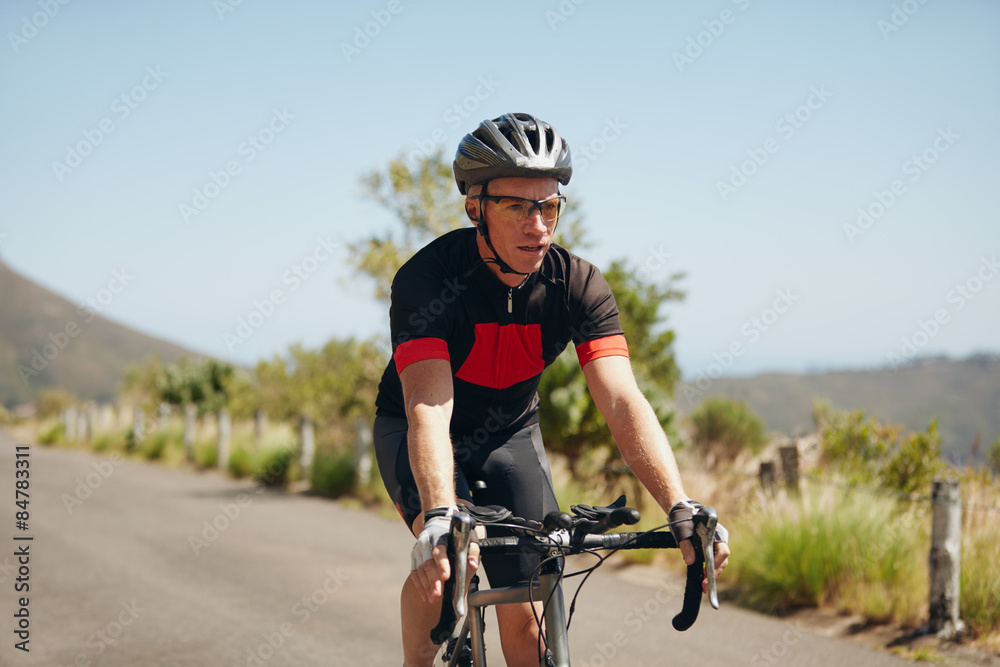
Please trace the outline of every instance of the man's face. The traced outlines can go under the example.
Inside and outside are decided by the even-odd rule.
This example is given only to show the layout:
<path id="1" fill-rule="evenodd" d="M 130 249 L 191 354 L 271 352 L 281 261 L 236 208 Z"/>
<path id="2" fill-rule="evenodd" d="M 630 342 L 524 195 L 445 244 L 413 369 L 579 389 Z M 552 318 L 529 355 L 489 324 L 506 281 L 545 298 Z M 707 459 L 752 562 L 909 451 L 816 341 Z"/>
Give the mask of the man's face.
<path id="1" fill-rule="evenodd" d="M 499 213 L 500 204 L 494 201 L 483 200 L 490 239 L 499 256 L 517 272 L 530 273 L 538 270 L 551 243 L 557 221 L 545 222 L 537 206 L 524 221 L 513 221 Z M 558 181 L 554 178 L 531 178 L 516 177 L 495 179 L 489 183 L 487 195 L 492 197 L 503 196 L 519 197 L 536 201 L 545 200 L 558 195 Z M 467 199 L 470 215 L 474 218 L 480 218 L 478 198 Z M 493 256 L 480 237 L 480 247 L 484 258 Z M 515 284 L 520 282 L 521 276 L 514 276 Z M 491 263 L 491 267 L 499 274 L 499 270 Z"/>

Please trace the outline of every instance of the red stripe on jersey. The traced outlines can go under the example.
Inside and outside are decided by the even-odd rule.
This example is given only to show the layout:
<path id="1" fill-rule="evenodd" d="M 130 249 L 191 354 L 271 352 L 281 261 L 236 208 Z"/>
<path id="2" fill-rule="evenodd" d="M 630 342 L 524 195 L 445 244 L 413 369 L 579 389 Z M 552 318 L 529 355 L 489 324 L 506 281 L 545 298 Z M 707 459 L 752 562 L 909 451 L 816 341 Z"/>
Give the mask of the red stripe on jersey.
<path id="1" fill-rule="evenodd" d="M 442 339 L 434 338 L 421 338 L 402 343 L 395 349 L 394 356 L 397 372 L 401 372 L 405 367 L 415 362 L 427 359 L 441 359 L 449 361 L 450 357 L 447 342 Z"/>
<path id="2" fill-rule="evenodd" d="M 477 385 L 497 389 L 503 389 L 536 376 L 541 373 L 545 366 L 542 354 L 541 324 L 510 324 L 501 326 L 496 322 L 476 324 L 473 348 L 455 377 Z"/>
<path id="3" fill-rule="evenodd" d="M 586 341 L 576 346 L 579 362 L 582 367 L 594 359 L 611 356 L 618 356 L 629 357 L 626 340 L 623 335 L 614 335 Z"/>

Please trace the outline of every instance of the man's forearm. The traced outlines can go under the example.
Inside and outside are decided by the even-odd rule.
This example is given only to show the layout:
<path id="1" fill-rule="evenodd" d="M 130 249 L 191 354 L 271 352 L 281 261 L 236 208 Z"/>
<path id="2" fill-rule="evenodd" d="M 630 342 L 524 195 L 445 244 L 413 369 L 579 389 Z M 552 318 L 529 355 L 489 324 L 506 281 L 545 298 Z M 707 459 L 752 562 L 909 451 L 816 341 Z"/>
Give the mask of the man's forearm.
<path id="1" fill-rule="evenodd" d="M 420 496 L 423 511 L 436 507 L 451 505 L 455 503 L 454 460 L 447 419 L 441 406 L 421 406 L 411 411 L 408 438 L 409 461 Z"/>
<path id="2" fill-rule="evenodd" d="M 635 395 L 617 402 L 608 421 L 609 426 L 627 465 L 663 509 L 667 511 L 679 500 L 687 498 L 672 450 L 654 411 L 641 393 L 636 391 Z"/>

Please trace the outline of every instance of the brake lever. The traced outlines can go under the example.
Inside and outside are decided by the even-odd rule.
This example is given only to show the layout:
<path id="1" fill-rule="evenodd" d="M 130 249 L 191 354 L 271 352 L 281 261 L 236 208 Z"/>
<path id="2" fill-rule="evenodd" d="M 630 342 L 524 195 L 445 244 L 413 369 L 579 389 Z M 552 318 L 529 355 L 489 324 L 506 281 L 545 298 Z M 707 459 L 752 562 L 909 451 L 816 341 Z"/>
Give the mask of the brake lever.
<path id="1" fill-rule="evenodd" d="M 719 609 L 719 602 L 717 592 L 714 561 L 714 547 L 716 527 L 718 523 L 718 518 L 716 510 L 710 507 L 702 507 L 698 512 L 706 517 L 705 523 L 696 522 L 695 531 L 701 541 L 702 551 L 704 555 L 706 576 L 707 576 L 709 601 L 714 609 Z"/>
<path id="2" fill-rule="evenodd" d="M 441 610 L 438 624 L 431 631 L 430 636 L 433 644 L 443 644 L 453 633 L 457 624 L 466 614 L 468 610 L 466 592 L 468 585 L 468 559 L 469 547 L 476 521 L 469 515 L 461 512 L 452 516 L 447 551 L 449 561 L 452 565 L 452 574 L 444 583 Z"/>
<path id="3" fill-rule="evenodd" d="M 468 556 L 472 534 L 476 522 L 469 516 L 461 513 L 452 517 L 452 526 L 451 535 L 454 542 L 454 551 L 455 557 L 453 577 L 454 582 L 453 603 L 457 618 L 461 619 L 467 612 L 467 602 L 466 591 L 468 587 Z"/>

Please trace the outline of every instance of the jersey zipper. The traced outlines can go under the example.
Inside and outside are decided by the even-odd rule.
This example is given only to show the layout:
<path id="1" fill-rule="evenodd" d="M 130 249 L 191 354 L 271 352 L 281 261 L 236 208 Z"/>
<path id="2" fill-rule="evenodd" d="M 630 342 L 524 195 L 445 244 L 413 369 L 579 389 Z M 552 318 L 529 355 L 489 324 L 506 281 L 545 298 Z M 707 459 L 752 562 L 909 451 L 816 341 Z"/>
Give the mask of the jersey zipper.
<path id="1" fill-rule="evenodd" d="M 513 288 L 509 287 L 508 291 L 507 310 L 508 314 L 512 314 L 512 294 Z"/>

